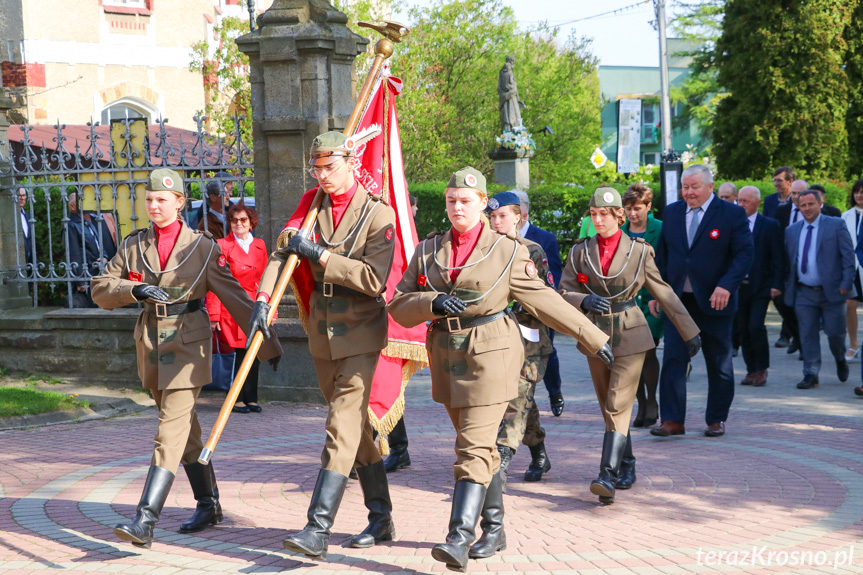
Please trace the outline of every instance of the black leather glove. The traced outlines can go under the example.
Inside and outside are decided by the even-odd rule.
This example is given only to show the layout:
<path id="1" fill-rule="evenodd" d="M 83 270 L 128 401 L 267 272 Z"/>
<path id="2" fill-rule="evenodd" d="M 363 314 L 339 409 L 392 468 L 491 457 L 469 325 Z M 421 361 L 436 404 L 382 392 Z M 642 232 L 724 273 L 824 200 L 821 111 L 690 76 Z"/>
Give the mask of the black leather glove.
<path id="1" fill-rule="evenodd" d="M 526 311 L 525 310 L 521 304 L 517 301 L 515 301 L 512 305 L 511 310 L 510 310 L 513 315 L 517 315 L 522 313 Z"/>
<path id="2" fill-rule="evenodd" d="M 604 362 L 609 368 L 613 367 L 614 361 L 613 354 L 611 348 L 607 342 L 595 355 Z"/>
<path id="3" fill-rule="evenodd" d="M 581 309 L 585 312 L 591 312 L 599 314 L 605 314 L 609 312 L 611 308 L 610 302 L 606 299 L 591 293 L 584 298 L 581 304 Z"/>
<path id="4" fill-rule="evenodd" d="M 259 330 L 265 338 L 270 338 L 270 331 L 267 322 L 267 316 L 270 310 L 270 305 L 262 301 L 255 301 L 250 318 L 246 348 L 247 350 L 255 333 Z"/>
<path id="5" fill-rule="evenodd" d="M 432 301 L 432 312 L 436 315 L 459 315 L 466 309 L 467 305 L 464 301 L 457 297 L 452 295 L 440 294 Z"/>
<path id="6" fill-rule="evenodd" d="M 702 346 L 700 335 L 696 335 L 695 337 L 685 342 L 690 357 L 693 357 L 698 354 Z"/>
<path id="7" fill-rule="evenodd" d="M 150 299 L 160 302 L 166 302 L 170 300 L 169 295 L 161 288 L 157 286 L 146 284 L 141 284 L 132 288 L 132 295 L 139 301 Z"/>
<path id="8" fill-rule="evenodd" d="M 318 262 L 326 249 L 307 238 L 297 235 L 291 238 L 285 250 L 289 253 L 294 253 L 301 257 L 305 257 L 312 262 Z"/>

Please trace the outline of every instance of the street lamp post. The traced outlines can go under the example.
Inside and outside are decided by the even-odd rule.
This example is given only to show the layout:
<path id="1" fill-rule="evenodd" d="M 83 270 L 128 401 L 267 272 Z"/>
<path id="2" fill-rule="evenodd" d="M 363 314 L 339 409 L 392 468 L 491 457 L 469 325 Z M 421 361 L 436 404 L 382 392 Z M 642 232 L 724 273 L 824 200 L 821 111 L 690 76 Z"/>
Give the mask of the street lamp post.
<path id="1" fill-rule="evenodd" d="M 250 32 L 255 32 L 255 0 L 248 0 L 247 7 L 249 14 L 249 18 Z"/>

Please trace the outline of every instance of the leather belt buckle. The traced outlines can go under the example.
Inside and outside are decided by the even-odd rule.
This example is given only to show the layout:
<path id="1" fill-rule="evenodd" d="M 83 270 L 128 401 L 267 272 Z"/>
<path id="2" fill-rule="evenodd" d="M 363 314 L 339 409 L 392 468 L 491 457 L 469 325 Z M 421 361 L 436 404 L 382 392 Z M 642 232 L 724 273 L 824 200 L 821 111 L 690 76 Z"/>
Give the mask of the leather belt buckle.
<path id="1" fill-rule="evenodd" d="M 164 318 L 168 317 L 167 310 L 167 305 L 163 303 L 155 303 L 155 310 L 157 318 Z"/>
<path id="2" fill-rule="evenodd" d="M 447 317 L 446 320 L 448 331 L 452 332 L 457 331 L 461 331 L 462 327 L 461 326 L 460 318 L 457 316 L 453 317 Z"/>
<path id="3" fill-rule="evenodd" d="M 323 285 L 323 293 L 324 297 L 333 297 L 333 284 L 331 283 L 324 282 Z"/>

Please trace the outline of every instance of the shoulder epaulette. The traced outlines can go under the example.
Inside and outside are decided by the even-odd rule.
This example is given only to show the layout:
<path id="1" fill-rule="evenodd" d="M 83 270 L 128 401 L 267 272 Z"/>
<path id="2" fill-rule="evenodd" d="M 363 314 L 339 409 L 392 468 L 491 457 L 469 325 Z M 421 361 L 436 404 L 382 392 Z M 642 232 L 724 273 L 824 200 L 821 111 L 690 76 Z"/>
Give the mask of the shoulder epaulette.
<path id="1" fill-rule="evenodd" d="M 582 237 L 576 240 L 574 245 L 578 245 L 590 239 L 589 237 Z"/>
<path id="2" fill-rule="evenodd" d="M 374 201 L 379 202 L 383 204 L 388 206 L 390 204 L 381 196 L 383 195 L 377 195 L 372 193 L 368 191 L 366 191 L 370 198 Z"/>
<path id="3" fill-rule="evenodd" d="M 132 237 L 144 232 L 145 232 L 150 228 L 138 228 L 133 230 L 125 237 Z"/>
<path id="4" fill-rule="evenodd" d="M 193 230 L 193 232 L 202 234 L 206 237 L 210 239 L 215 241 L 215 237 L 214 236 L 210 231 L 206 230 Z"/>
<path id="5" fill-rule="evenodd" d="M 433 231 L 427 235 L 425 239 L 432 239 L 437 236 L 442 235 L 446 233 L 445 231 Z"/>
<path id="6" fill-rule="evenodd" d="M 650 245 L 644 238 L 640 237 L 635 237 L 637 238 L 633 238 L 636 242 L 648 245 Z"/>

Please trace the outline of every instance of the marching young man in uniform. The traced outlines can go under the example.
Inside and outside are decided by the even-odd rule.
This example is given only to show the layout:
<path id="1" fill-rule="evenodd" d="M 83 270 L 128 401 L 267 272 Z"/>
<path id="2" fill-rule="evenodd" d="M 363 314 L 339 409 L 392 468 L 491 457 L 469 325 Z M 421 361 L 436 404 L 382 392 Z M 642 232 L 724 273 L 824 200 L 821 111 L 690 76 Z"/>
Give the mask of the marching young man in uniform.
<path id="1" fill-rule="evenodd" d="M 130 233 L 100 276 L 92 278 L 91 291 L 94 302 L 104 309 L 110 310 L 137 302 L 145 302 L 135 329 L 138 371 L 144 387 L 150 391 L 159 410 L 159 421 L 153 456 L 135 519 L 114 529 L 116 536 L 140 547 L 150 548 L 154 529 L 173 482 L 178 465 L 182 462 L 197 502 L 196 512 L 179 530 L 184 533 L 197 532 L 223 520 L 213 468 L 197 462 L 203 447 L 195 406 L 201 387 L 211 382 L 211 333 L 209 318 L 202 304 L 209 291 L 215 293 L 229 313 L 242 325 L 247 325 L 253 302 L 231 273 L 225 257 L 210 233 L 190 229 L 178 216 L 185 203 L 183 180 L 178 173 L 169 169 L 157 169 L 151 173 L 145 196 L 146 209 L 153 226 Z M 277 338 L 265 340 L 258 355 L 261 360 L 275 359 L 282 353 Z"/>
<path id="2" fill-rule="evenodd" d="M 548 326 L 578 339 L 587 353 L 596 354 L 610 364 L 613 360 L 606 336 L 577 311 L 566 305 L 560 296 L 539 275 L 526 247 L 518 241 L 516 233 L 506 236 L 493 232 L 482 216 L 488 202 L 485 176 L 470 166 L 453 173 L 446 189 L 446 206 L 453 229 L 420 242 L 388 308 L 392 317 L 406 328 L 430 321 L 426 344 L 431 365 L 433 399 L 445 406 L 456 431 L 454 475 L 455 483 L 447 541 L 432 548 L 432 556 L 452 570 L 465 571 L 469 555 L 486 558 L 505 547 L 503 503 L 499 471 L 500 459 L 496 446 L 496 433 L 509 401 L 517 396 L 519 375 L 524 361 L 524 348 L 518 326 L 506 308 L 516 299 L 526 311 Z M 483 534 L 475 546 L 471 548 L 481 513 Z"/>
<path id="3" fill-rule="evenodd" d="M 525 351 L 525 359 L 518 382 L 518 396 L 508 403 L 497 437 L 497 446 L 501 460 L 501 479 L 506 493 L 506 476 L 509 465 L 521 442 L 531 451 L 531 462 L 524 476 L 525 481 L 540 481 L 543 474 L 549 471 L 551 467 L 544 445 L 545 431 L 540 425 L 539 412 L 535 400 L 536 383 L 543 379 L 549 359 L 553 349 L 548 327 L 522 309 L 520 304 L 514 304 L 512 310 L 519 325 Z M 490 199 L 488 205 L 491 229 L 502 234 L 508 234 L 519 229 L 522 217 L 521 199 L 514 192 L 501 192 Z M 538 276 L 542 278 L 548 287 L 555 288 L 554 280 L 546 253 L 538 243 L 525 239 L 520 240 L 528 249 L 531 260 L 536 268 Z"/>
<path id="4" fill-rule="evenodd" d="M 593 237 L 579 239 L 571 250 L 562 276 L 560 292 L 566 301 L 584 311 L 597 327 L 609 336 L 615 361 L 612 367 L 588 355 L 588 363 L 598 400 L 605 422 L 605 429 L 599 477 L 590 484 L 590 490 L 605 504 L 614 503 L 615 489 L 629 489 L 636 480 L 635 463 L 629 431 L 630 418 L 646 350 L 656 347 L 648 323 L 635 298 L 644 286 L 686 340 L 691 357 L 700 350 L 699 330 L 674 292 L 661 278 L 654 260 L 654 249 L 641 238 L 631 238 L 621 232 L 620 227 L 624 220 L 621 197 L 613 187 L 600 187 L 594 192 L 589 205 L 591 220 L 597 232 Z"/>
<path id="5" fill-rule="evenodd" d="M 308 259 L 314 279 L 308 322 L 309 345 L 321 389 L 329 407 L 321 466 L 308 511 L 308 522 L 304 530 L 286 537 L 284 548 L 315 558 L 326 559 L 329 536 L 352 468 L 356 466 L 368 510 L 369 526 L 351 540 L 352 547 L 370 547 L 379 541 L 392 540 L 395 534 L 391 515 L 392 507 L 384 465 L 374 441 L 367 411 L 372 381 L 381 350 L 387 346 L 388 321 L 384 291 L 393 260 L 395 213 L 380 198 L 367 192 L 354 178 L 354 151 L 363 142 L 339 132 L 326 132 L 313 141 L 310 153 L 310 171 L 326 194 L 318 216 L 316 237 L 308 240 L 297 233 L 318 188 L 307 191 L 279 239 L 279 248 L 271 256 L 260 285 L 260 292 L 250 324 L 250 334 L 259 329 L 266 334 L 267 303 L 289 253 Z"/>

